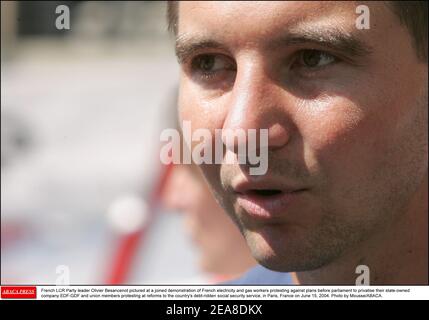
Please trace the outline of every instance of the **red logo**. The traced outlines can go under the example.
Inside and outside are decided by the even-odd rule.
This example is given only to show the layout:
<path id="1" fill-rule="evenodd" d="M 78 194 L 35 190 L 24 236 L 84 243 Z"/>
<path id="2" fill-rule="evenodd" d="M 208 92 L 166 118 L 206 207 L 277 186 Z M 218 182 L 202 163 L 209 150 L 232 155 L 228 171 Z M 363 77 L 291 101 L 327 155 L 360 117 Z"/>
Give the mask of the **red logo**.
<path id="1" fill-rule="evenodd" d="M 1 287 L 1 298 L 4 299 L 10 298 L 19 299 L 27 299 L 36 298 L 37 293 L 36 286 L 5 286 Z"/>

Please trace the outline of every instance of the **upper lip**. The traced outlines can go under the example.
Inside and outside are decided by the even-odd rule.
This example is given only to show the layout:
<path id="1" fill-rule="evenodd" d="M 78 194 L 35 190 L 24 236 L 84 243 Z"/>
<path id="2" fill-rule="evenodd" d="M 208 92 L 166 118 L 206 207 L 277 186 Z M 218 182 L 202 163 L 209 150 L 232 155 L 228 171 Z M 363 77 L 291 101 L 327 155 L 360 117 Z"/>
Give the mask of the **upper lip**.
<path id="1" fill-rule="evenodd" d="M 246 194 L 258 190 L 278 190 L 284 193 L 290 193 L 300 191 L 306 188 L 286 184 L 281 182 L 269 179 L 262 180 L 258 181 L 253 181 L 241 179 L 242 180 L 233 181 L 232 186 L 233 190 L 239 194 Z"/>

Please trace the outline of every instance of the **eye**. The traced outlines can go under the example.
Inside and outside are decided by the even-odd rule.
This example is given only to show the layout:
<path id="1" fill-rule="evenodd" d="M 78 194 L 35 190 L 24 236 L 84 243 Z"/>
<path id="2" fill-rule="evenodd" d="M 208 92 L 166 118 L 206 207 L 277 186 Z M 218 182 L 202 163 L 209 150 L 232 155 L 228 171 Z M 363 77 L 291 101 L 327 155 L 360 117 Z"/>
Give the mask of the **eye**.
<path id="1" fill-rule="evenodd" d="M 204 54 L 196 57 L 192 60 L 191 65 L 191 70 L 194 75 L 200 76 L 204 78 L 204 79 L 208 79 L 219 75 L 219 76 L 224 74 L 224 72 L 235 71 L 235 65 L 230 59 L 223 55 L 215 54 Z"/>
<path id="2" fill-rule="evenodd" d="M 318 50 L 303 50 L 298 53 L 296 64 L 297 62 L 298 67 L 302 67 L 312 69 L 320 68 L 336 62 L 339 60 L 336 57 L 326 52 Z"/>
<path id="3" fill-rule="evenodd" d="M 222 69 L 224 67 L 225 63 L 218 57 L 214 55 L 201 55 L 197 57 L 192 61 L 192 66 L 194 70 L 198 70 L 204 72 L 211 72 Z"/>

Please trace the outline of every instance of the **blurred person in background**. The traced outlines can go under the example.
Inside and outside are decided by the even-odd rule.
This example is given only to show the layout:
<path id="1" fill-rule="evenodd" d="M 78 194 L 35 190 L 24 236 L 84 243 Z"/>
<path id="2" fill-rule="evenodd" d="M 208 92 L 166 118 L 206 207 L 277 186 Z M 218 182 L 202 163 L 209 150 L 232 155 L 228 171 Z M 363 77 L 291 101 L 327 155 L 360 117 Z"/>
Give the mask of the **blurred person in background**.
<path id="1" fill-rule="evenodd" d="M 244 239 L 238 229 L 233 223 L 229 217 L 225 214 L 212 195 L 202 175 L 195 165 L 177 165 L 173 167 L 163 197 L 163 202 L 168 208 L 185 213 L 185 225 L 195 243 L 199 249 L 199 265 L 203 271 L 213 276 L 212 282 L 216 283 L 230 280 L 238 277 L 256 264 Z"/>
<path id="2" fill-rule="evenodd" d="M 177 215 L 159 214 L 149 228 L 148 219 L 156 210 L 145 202 L 154 193 L 151 187 L 159 175 L 156 171 L 158 144 L 152 135 L 163 125 L 160 105 L 165 95 L 165 89 L 177 81 L 172 76 L 177 70 L 163 19 L 166 3 L 158 2 L 60 1 L 1 1 L 1 70 L 2 75 L 1 116 L 1 284 L 56 284 L 59 278 L 71 284 L 105 284 L 109 283 L 148 284 L 176 283 L 195 275 L 195 267 L 192 263 L 193 251 L 181 229 L 168 237 L 160 231 L 178 230 L 181 220 Z M 69 29 L 57 28 L 56 21 L 67 16 L 70 20 Z M 67 266 L 69 277 L 59 277 L 57 266 Z M 58 5 L 67 6 L 70 14 L 65 16 L 57 12 Z M 144 227 L 150 230 L 141 238 L 133 236 Z M 122 81 L 112 81 L 112 74 L 118 75 Z M 174 264 L 178 257 L 183 259 L 179 267 Z M 162 254 L 164 249 L 174 254 Z"/>

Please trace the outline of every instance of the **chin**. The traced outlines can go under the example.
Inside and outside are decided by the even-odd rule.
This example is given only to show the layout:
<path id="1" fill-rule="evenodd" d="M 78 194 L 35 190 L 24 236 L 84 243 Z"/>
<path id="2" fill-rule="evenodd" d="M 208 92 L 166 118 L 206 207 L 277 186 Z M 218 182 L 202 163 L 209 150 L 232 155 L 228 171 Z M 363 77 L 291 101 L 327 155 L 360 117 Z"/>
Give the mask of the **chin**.
<path id="1" fill-rule="evenodd" d="M 256 231 L 245 230 L 245 235 L 246 241 L 251 251 L 252 255 L 258 263 L 272 270 L 281 271 L 285 270 L 285 262 L 283 251 L 285 250 L 282 239 L 277 238 L 275 241 L 271 241 L 272 237 L 264 233 Z"/>
<path id="2" fill-rule="evenodd" d="M 283 272 L 308 271 L 317 269 L 327 264 L 332 261 L 333 256 L 325 254 L 318 248 L 309 244 L 298 231 L 280 234 L 278 232 L 256 231 L 251 231 L 247 230 L 245 233 L 247 242 L 254 258 L 263 266 L 274 271 Z"/>

